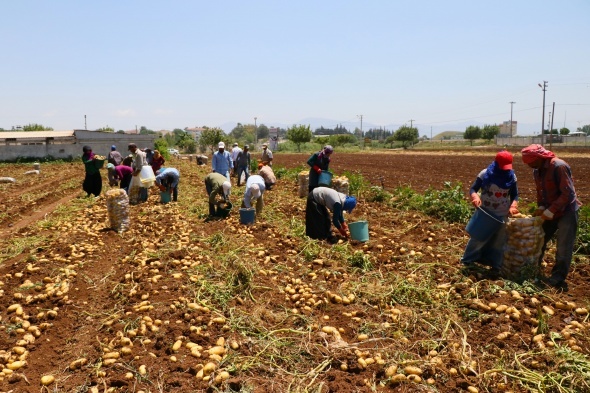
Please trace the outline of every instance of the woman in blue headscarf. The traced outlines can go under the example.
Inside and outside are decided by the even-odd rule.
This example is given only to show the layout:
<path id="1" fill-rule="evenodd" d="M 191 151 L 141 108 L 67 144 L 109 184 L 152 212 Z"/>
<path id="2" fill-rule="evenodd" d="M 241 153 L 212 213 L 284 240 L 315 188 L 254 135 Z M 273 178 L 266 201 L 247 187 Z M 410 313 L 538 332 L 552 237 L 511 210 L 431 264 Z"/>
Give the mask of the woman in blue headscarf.
<path id="1" fill-rule="evenodd" d="M 348 227 L 343 216 L 344 211 L 351 213 L 356 206 L 357 201 L 355 197 L 340 193 L 333 189 L 325 187 L 317 187 L 309 194 L 306 207 L 306 235 L 314 239 L 326 239 L 331 243 L 337 242 L 331 231 L 331 223 L 333 223 L 343 237 L 348 238 Z M 332 221 L 330 222 L 329 210 L 332 212 Z"/>
<path id="2" fill-rule="evenodd" d="M 505 221 L 509 214 L 518 214 L 518 196 L 517 179 L 512 168 L 513 156 L 507 151 L 501 151 L 496 156 L 494 161 L 485 169 L 480 172 L 470 189 L 471 202 L 476 209 L 476 213 L 471 219 L 475 221 L 476 215 L 488 215 L 484 219 L 495 220 L 500 223 Z M 506 229 L 504 223 L 493 229 L 486 231 L 479 230 L 476 237 L 471 237 L 465 249 L 461 262 L 466 265 L 470 265 L 476 262 L 491 266 L 490 278 L 498 278 L 503 258 L 503 247 L 506 241 Z"/>
<path id="3" fill-rule="evenodd" d="M 310 167 L 309 178 L 309 192 L 312 192 L 314 188 L 318 187 L 319 183 L 319 177 L 322 171 L 327 171 L 329 167 L 330 159 L 333 152 L 333 146 L 327 145 L 320 151 L 315 153 L 308 159 L 307 163 Z"/>

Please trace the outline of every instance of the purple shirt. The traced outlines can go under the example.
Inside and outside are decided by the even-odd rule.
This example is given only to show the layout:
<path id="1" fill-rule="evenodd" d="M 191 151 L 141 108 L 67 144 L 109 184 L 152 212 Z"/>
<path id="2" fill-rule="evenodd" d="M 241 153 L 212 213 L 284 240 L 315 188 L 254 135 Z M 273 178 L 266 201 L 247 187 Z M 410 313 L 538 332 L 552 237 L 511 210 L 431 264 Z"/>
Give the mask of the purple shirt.
<path id="1" fill-rule="evenodd" d="M 133 169 L 131 167 L 124 165 L 117 165 L 119 166 L 115 166 L 115 178 L 122 180 L 123 179 L 125 175 L 129 175 L 133 173 Z"/>

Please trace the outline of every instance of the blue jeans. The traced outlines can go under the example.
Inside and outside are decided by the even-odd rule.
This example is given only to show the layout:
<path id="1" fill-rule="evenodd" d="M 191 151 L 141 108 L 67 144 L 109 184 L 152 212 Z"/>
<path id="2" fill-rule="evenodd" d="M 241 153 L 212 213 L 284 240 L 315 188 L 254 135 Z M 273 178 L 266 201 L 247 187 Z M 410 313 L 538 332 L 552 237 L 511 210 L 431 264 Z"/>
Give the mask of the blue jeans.
<path id="1" fill-rule="evenodd" d="M 539 261 L 539 264 L 541 264 L 548 243 L 557 232 L 556 241 L 556 247 L 555 264 L 552 269 L 552 273 L 551 278 L 557 282 L 564 281 L 568 274 L 573 254 L 573 250 L 577 232 L 578 225 L 579 211 L 568 211 L 561 217 L 552 220 L 548 220 L 543 223 L 543 229 L 545 233 L 544 243 Z"/>
<path id="2" fill-rule="evenodd" d="M 477 262 L 499 269 L 502 265 L 503 257 L 503 249 L 506 242 L 507 235 L 505 225 L 502 225 L 499 230 L 486 241 L 479 241 L 473 238 L 470 238 L 465 249 L 464 254 L 460 261 L 464 264 L 470 264 Z"/>
<path id="3" fill-rule="evenodd" d="M 239 186 L 241 182 L 241 175 L 244 171 L 245 175 L 245 181 L 246 183 L 249 177 L 249 169 L 247 165 L 242 165 L 244 166 L 238 166 L 237 177 L 237 185 Z"/>

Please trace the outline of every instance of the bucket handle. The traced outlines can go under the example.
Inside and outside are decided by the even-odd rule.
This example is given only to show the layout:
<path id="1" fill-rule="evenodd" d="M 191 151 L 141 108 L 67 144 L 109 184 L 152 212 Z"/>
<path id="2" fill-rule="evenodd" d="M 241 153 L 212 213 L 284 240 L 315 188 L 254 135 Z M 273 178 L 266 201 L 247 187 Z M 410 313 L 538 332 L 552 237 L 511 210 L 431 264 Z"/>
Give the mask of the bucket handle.
<path id="1" fill-rule="evenodd" d="M 501 224 L 505 224 L 506 223 L 502 220 L 498 220 L 498 219 L 487 212 L 480 206 L 476 208 L 478 209 L 492 219 Z"/>

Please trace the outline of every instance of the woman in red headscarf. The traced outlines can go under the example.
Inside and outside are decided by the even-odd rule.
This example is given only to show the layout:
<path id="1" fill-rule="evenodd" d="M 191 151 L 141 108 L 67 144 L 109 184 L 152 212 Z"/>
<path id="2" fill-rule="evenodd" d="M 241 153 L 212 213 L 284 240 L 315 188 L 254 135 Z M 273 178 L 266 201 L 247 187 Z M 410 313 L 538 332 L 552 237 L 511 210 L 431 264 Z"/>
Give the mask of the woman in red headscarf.
<path id="1" fill-rule="evenodd" d="M 566 288 L 567 286 L 565 282 L 571 262 L 578 224 L 578 212 L 581 204 L 577 197 L 570 167 L 566 162 L 556 157 L 554 153 L 537 144 L 533 144 L 521 150 L 523 162 L 533 169 L 533 174 L 536 186 L 537 202 L 537 208 L 534 215 L 539 216 L 544 220 L 543 227 L 545 234 L 544 243 L 539 263 L 541 265 L 548 241 L 557 233 L 555 264 L 552 269 L 552 275 L 547 279 L 542 279 L 546 284 L 559 288 Z"/>

